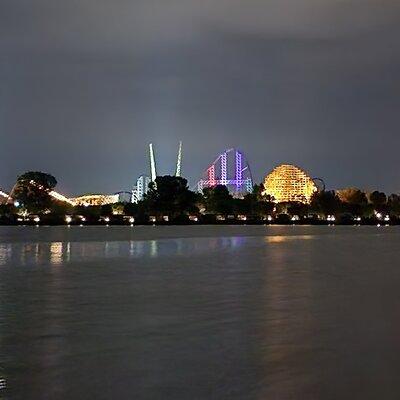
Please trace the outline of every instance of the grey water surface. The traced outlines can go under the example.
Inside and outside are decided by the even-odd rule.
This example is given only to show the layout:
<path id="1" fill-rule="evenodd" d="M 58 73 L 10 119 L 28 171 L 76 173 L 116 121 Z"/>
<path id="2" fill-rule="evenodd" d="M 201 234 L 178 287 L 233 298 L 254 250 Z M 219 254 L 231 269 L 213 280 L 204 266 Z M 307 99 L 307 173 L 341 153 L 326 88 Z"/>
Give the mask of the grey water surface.
<path id="1" fill-rule="evenodd" d="M 336 399 L 400 399 L 400 228 L 395 227 L 185 226 L 176 227 L 0 227 L 0 378 L 6 388 L 0 389 L 0 399 L 219 399 Z"/>

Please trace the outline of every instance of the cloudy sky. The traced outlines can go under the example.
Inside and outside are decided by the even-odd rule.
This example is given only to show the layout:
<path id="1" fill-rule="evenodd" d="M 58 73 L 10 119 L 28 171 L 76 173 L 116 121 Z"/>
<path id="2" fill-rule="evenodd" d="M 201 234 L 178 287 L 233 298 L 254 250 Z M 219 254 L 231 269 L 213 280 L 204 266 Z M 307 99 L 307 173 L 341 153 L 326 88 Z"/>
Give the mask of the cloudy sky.
<path id="1" fill-rule="evenodd" d="M 314 176 L 323 177 L 329 188 L 352 186 L 400 193 L 400 82 L 400 0 L 61 0 L 0 0 L 0 187 L 8 189 L 17 175 L 27 170 L 40 170 L 52 173 L 59 181 L 59 190 L 71 195 L 86 192 L 113 192 L 130 188 L 139 174 L 148 172 L 147 146 L 151 140 L 155 145 L 160 174 L 172 173 L 179 139 L 184 143 L 184 173 L 193 185 L 207 166 L 224 148 L 238 147 L 246 154 L 257 182 L 278 163 L 296 163 Z"/>

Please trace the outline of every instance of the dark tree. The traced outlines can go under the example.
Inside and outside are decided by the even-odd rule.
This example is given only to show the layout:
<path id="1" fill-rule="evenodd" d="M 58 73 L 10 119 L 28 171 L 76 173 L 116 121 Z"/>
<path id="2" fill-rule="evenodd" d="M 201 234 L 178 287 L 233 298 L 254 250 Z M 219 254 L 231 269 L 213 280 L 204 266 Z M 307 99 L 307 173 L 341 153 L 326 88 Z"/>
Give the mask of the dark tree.
<path id="1" fill-rule="evenodd" d="M 287 214 L 293 217 L 293 216 L 297 216 L 302 217 L 307 215 L 309 210 L 309 205 L 301 202 L 289 202 L 285 204 L 287 209 Z"/>
<path id="2" fill-rule="evenodd" d="M 135 216 L 137 215 L 139 211 L 140 205 L 136 203 L 126 203 L 124 206 L 124 214 L 130 216 Z"/>
<path id="3" fill-rule="evenodd" d="M 375 191 L 371 193 L 370 192 L 369 199 L 370 203 L 371 203 L 376 211 L 384 211 L 386 210 L 387 198 L 384 192 Z"/>
<path id="4" fill-rule="evenodd" d="M 55 201 L 53 200 L 49 209 L 51 214 L 57 216 L 64 216 L 69 214 L 73 214 L 75 213 L 75 209 L 71 204 L 64 202 L 59 201 Z"/>
<path id="5" fill-rule="evenodd" d="M 249 216 L 258 217 L 265 217 L 273 213 L 273 211 L 275 204 L 272 202 L 266 200 L 266 197 L 256 192 L 246 194 L 242 200 L 240 200 L 240 213 Z"/>
<path id="6" fill-rule="evenodd" d="M 400 196 L 396 194 L 391 194 L 388 198 L 388 199 L 387 203 L 389 212 L 393 215 L 398 217 L 399 215 L 400 217 Z"/>
<path id="7" fill-rule="evenodd" d="M 173 219 L 189 213 L 198 211 L 196 204 L 198 200 L 198 195 L 195 193 L 189 190 L 187 180 L 181 177 L 170 176 L 160 176 L 156 178 L 156 182 L 149 185 L 149 190 L 143 202 L 143 204 L 148 213 L 158 216 L 166 215 Z"/>
<path id="8" fill-rule="evenodd" d="M 75 214 L 83 217 L 87 219 L 87 221 L 92 222 L 97 222 L 102 214 L 102 207 L 100 206 L 87 206 L 79 205 L 81 206 L 77 206 L 74 208 Z"/>
<path id="9" fill-rule="evenodd" d="M 371 207 L 368 204 L 368 200 L 366 194 L 360 190 L 355 188 L 350 188 L 336 191 L 336 193 L 342 202 L 343 208 L 343 212 L 350 214 L 354 216 L 370 216 L 372 211 Z"/>
<path id="10" fill-rule="evenodd" d="M 349 188 L 345 189 L 337 190 L 336 193 L 340 199 L 343 203 L 362 205 L 366 204 L 368 201 L 365 193 L 360 190 L 356 188 Z"/>
<path id="11" fill-rule="evenodd" d="M 203 200 L 205 209 L 208 213 L 215 214 L 227 215 L 233 213 L 234 205 L 234 200 L 232 196 L 226 186 L 222 185 L 218 185 L 212 188 L 207 188 L 203 189 Z"/>
<path id="12" fill-rule="evenodd" d="M 10 204 L 0 204 L 0 217 L 9 217 L 17 213 L 15 212 L 17 211 L 14 205 Z"/>
<path id="13" fill-rule="evenodd" d="M 12 195 L 13 199 L 19 202 L 20 206 L 27 210 L 30 213 L 39 213 L 49 209 L 52 206 L 53 200 L 49 193 L 57 184 L 56 178 L 49 174 L 41 172 L 31 171 L 24 174 L 18 177 L 17 182 L 13 190 Z"/>
<path id="14" fill-rule="evenodd" d="M 108 216 L 112 215 L 113 211 L 113 206 L 110 204 L 105 204 L 101 206 L 101 215 L 104 216 Z"/>
<path id="15" fill-rule="evenodd" d="M 341 202 L 339 198 L 334 191 L 321 191 L 319 192 L 315 192 L 312 197 L 310 205 L 311 211 L 317 214 L 325 216 L 331 215 L 335 215 L 341 211 Z"/>

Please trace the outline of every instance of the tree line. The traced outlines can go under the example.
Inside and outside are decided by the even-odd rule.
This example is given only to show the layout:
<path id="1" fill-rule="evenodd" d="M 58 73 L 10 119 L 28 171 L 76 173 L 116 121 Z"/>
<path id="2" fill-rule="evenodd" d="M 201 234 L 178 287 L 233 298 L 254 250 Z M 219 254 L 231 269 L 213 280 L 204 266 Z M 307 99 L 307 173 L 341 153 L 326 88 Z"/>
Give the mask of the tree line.
<path id="1" fill-rule="evenodd" d="M 170 176 L 158 176 L 155 182 L 150 183 L 149 189 L 143 200 L 136 203 L 119 203 L 100 206 L 73 206 L 67 203 L 53 198 L 49 193 L 57 186 L 57 180 L 51 175 L 40 172 L 28 172 L 19 176 L 12 192 L 12 202 L 0 205 L 0 223 L 15 223 L 34 215 L 49 223 L 65 223 L 66 216 L 73 222 L 97 223 L 101 221 L 123 222 L 127 220 L 139 223 L 157 222 L 184 223 L 192 221 L 210 223 L 218 221 L 236 221 L 290 223 L 304 222 L 309 223 L 323 223 L 327 220 L 342 223 L 389 221 L 398 222 L 400 215 L 400 196 L 396 194 L 387 195 L 379 191 L 366 193 L 356 188 L 351 188 L 334 191 L 319 191 L 314 194 L 309 205 L 298 202 L 275 203 L 273 198 L 263 195 L 263 185 L 255 185 L 253 191 L 240 198 L 233 197 L 225 186 L 217 186 L 204 189 L 201 194 L 191 191 L 185 178 Z"/>

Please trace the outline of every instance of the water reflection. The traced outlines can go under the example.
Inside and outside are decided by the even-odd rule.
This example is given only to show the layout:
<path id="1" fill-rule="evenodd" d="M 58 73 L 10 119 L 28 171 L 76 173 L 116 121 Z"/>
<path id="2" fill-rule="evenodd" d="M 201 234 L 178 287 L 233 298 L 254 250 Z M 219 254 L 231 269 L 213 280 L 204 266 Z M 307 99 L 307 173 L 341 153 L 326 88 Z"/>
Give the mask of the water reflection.
<path id="1" fill-rule="evenodd" d="M 153 257 L 157 257 L 158 253 L 158 244 L 156 240 L 152 240 L 151 242 L 150 240 L 150 256 Z"/>
<path id="2" fill-rule="evenodd" d="M 122 257 L 137 258 L 144 257 L 155 258 L 173 255 L 183 256 L 189 254 L 230 250 L 238 250 L 252 238 L 237 236 L 227 237 L 197 238 L 193 239 L 174 239 L 127 241 L 83 242 L 67 242 L 13 243 L 0 243 L 0 266 L 4 266 L 10 263 L 21 265 L 43 265 L 48 264 L 56 266 L 73 261 L 88 260 L 102 258 L 115 258 Z M 315 235 L 275 235 L 259 238 L 267 244 L 272 244 L 315 239 Z"/>
<path id="3" fill-rule="evenodd" d="M 62 263 L 63 261 L 63 243 L 61 242 L 55 242 L 50 244 L 50 263 L 54 265 L 58 265 Z"/>
<path id="4" fill-rule="evenodd" d="M 242 237 L 225 237 L 217 238 L 212 238 L 146 240 L 132 241 L 77 242 L 63 242 L 59 241 L 51 242 L 23 243 L 4 243 L 0 244 L 0 266 L 11 265 L 51 265 L 58 266 L 73 261 L 79 261 L 83 260 L 88 261 L 103 258 L 117 258 L 121 257 L 136 258 L 157 258 L 161 257 L 193 255 L 206 252 L 221 251 L 233 249 L 238 249 L 245 244 L 248 238 Z"/>
<path id="5" fill-rule="evenodd" d="M 313 235 L 277 235 L 273 236 L 266 236 L 264 240 L 268 243 L 281 243 L 290 241 L 305 240 L 310 240 L 315 238 L 315 236 Z"/>
<path id="6" fill-rule="evenodd" d="M 233 236 L 159 240 L 89 241 L 60 240 L 58 236 L 47 242 L 0 243 L 0 376 L 7 378 L 7 398 L 30 399 L 48 399 L 93 398 L 136 398 L 162 400 L 192 398 L 241 400 L 246 399 L 359 399 L 400 398 L 397 378 L 399 367 L 397 358 L 400 271 L 393 261 L 399 258 L 400 234 L 386 234 L 381 241 L 374 235 L 295 235 L 291 228 L 274 229 L 275 235 L 239 237 Z"/>
<path id="7" fill-rule="evenodd" d="M 9 259 L 11 258 L 12 246 L 10 243 L 0 243 L 0 266 L 6 264 L 8 260 Z"/>

